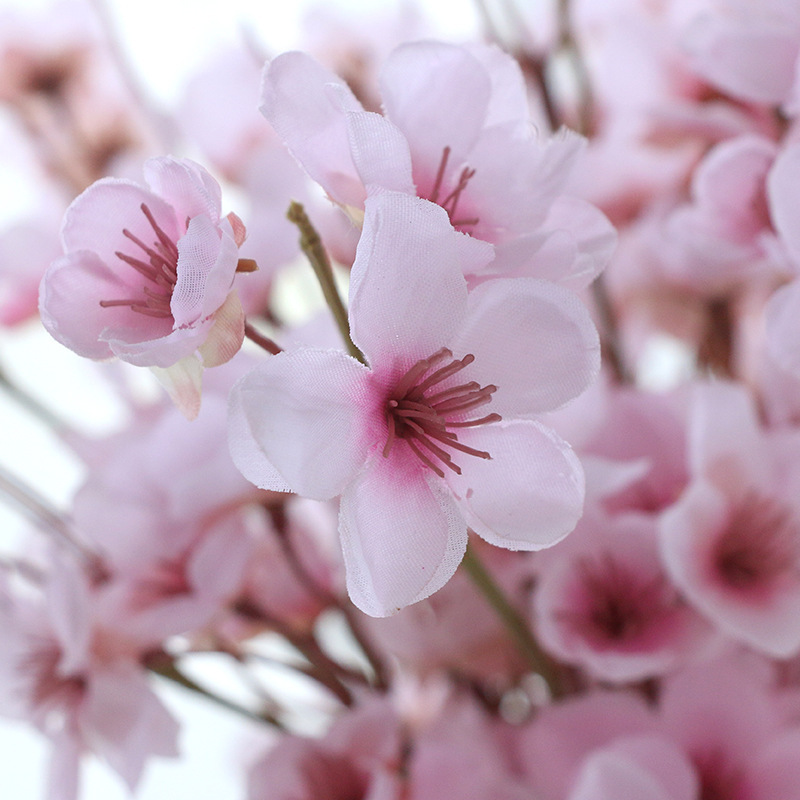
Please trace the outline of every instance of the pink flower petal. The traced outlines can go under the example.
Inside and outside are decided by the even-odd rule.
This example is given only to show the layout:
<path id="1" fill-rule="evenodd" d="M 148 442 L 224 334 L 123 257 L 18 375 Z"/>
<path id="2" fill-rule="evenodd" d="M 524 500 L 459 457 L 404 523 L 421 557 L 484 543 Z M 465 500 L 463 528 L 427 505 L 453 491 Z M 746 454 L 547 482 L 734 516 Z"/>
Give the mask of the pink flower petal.
<path id="1" fill-rule="evenodd" d="M 347 575 L 348 594 L 362 611 L 373 616 L 388 616 L 403 607 L 425 598 L 443 586 L 454 573 L 463 556 L 467 540 L 466 524 L 449 492 L 434 479 L 426 480 L 426 473 L 412 465 L 406 470 L 398 469 L 395 458 L 384 458 L 377 452 L 359 476 L 342 495 L 340 511 L 340 532 Z"/>
<path id="2" fill-rule="evenodd" d="M 213 318 L 213 325 L 205 342 L 197 349 L 204 367 L 214 367 L 228 362 L 241 348 L 244 339 L 245 329 L 245 315 L 236 291 L 232 291 L 224 302 L 217 310 Z"/>
<path id="3" fill-rule="evenodd" d="M 139 780 L 148 755 L 178 756 L 176 740 L 179 726 L 149 687 L 143 676 L 131 665 L 124 664 L 93 674 L 86 703 L 82 711 L 82 726 L 88 735 L 94 751 L 101 755 L 133 790 Z"/>
<path id="4" fill-rule="evenodd" d="M 369 448 L 374 445 L 374 409 L 370 408 L 369 373 L 365 367 L 341 352 L 306 349 L 272 356 L 236 384 L 231 393 L 231 423 L 230 450 L 235 463 L 247 478 L 262 488 L 285 492 L 285 487 L 311 499 L 328 500 L 341 493 L 363 465 Z"/>
<path id="5" fill-rule="evenodd" d="M 800 224 L 797 217 L 798 200 L 800 199 L 800 143 L 789 144 L 777 157 L 767 179 L 767 189 L 772 221 L 796 266 L 800 269 Z"/>
<path id="6" fill-rule="evenodd" d="M 123 282 L 132 286 L 141 286 L 141 276 L 132 268 L 123 263 L 115 254 L 117 250 L 139 260 L 142 255 L 142 250 L 122 233 L 126 228 L 139 239 L 149 244 L 153 239 L 153 228 L 141 208 L 142 203 L 146 204 L 158 224 L 172 241 L 177 241 L 179 234 L 176 224 L 175 212 L 164 199 L 129 181 L 119 179 L 107 178 L 97 182 L 85 190 L 67 209 L 62 230 L 62 242 L 67 253 L 79 250 L 90 250 L 111 268 L 120 267 L 116 271 Z"/>
<path id="7" fill-rule="evenodd" d="M 341 78 L 305 54 L 299 52 L 283 53 L 269 63 L 264 76 L 261 111 L 293 154 L 312 178 L 322 186 L 335 201 L 359 208 L 363 205 L 365 190 L 353 163 L 347 131 L 345 111 L 363 111 L 360 104 Z"/>
<path id="8" fill-rule="evenodd" d="M 397 127 L 388 119 L 378 114 L 370 112 L 349 112 L 346 116 L 349 139 L 354 163 L 366 188 L 374 184 L 384 189 L 416 195 L 416 189 L 413 182 L 411 156 L 406 139 Z"/>
<path id="9" fill-rule="evenodd" d="M 180 225 L 188 218 L 199 216 L 207 216 L 215 226 L 220 222 L 221 196 L 221 188 L 215 179 L 202 167 L 189 159 L 176 159 L 168 157 L 155 157 L 145 162 L 143 169 L 145 180 L 154 192 L 169 202 Z"/>
<path id="10" fill-rule="evenodd" d="M 784 658 L 800 653 L 800 581 L 796 563 L 783 566 L 776 562 L 773 570 L 767 562 L 763 564 L 764 575 L 756 571 L 752 574 L 726 573 L 725 551 L 721 549 L 736 519 L 749 512 L 754 515 L 749 524 L 760 521 L 746 496 L 740 496 L 741 506 L 732 506 L 726 497 L 711 485 L 698 481 L 685 492 L 681 499 L 664 513 L 661 519 L 661 549 L 665 566 L 673 581 L 692 604 L 727 635 L 773 657 Z M 728 558 L 738 558 L 746 567 L 747 552 L 758 553 L 759 537 L 779 534 L 773 530 L 753 530 L 750 539 L 742 538 L 746 531 L 740 531 L 730 546 L 736 548 Z M 775 542 L 773 560 L 784 556 L 777 548 L 793 544 L 786 542 Z M 793 522 L 791 534 L 796 537 L 797 523 Z M 727 568 L 736 571 L 738 562 Z"/>
<path id="11" fill-rule="evenodd" d="M 447 479 L 457 497 L 470 527 L 488 542 L 508 549 L 537 550 L 554 544 L 573 530 L 582 513 L 584 496 L 584 479 L 580 462 L 568 445 L 550 429 L 538 422 L 526 420 L 517 420 L 459 430 L 459 441 L 472 448 L 490 453 L 491 459 L 456 452 L 454 460 L 462 470 L 462 475 L 448 474 Z"/>
<path id="12" fill-rule="evenodd" d="M 474 144 L 485 123 L 492 83 L 485 68 L 462 47 L 439 42 L 416 42 L 400 46 L 391 53 L 384 65 L 380 80 L 385 113 L 405 135 L 410 145 L 414 160 L 415 182 L 423 195 L 432 183 L 446 147 L 451 149 L 451 158 L 454 165 L 462 163 Z"/>
<path id="13" fill-rule="evenodd" d="M 529 415 L 553 410 L 579 394 L 593 381 L 599 370 L 600 353 L 598 336 L 587 310 L 572 293 L 554 284 L 533 279 L 520 278 L 485 282 L 473 290 L 469 297 L 469 308 L 464 327 L 452 342 L 451 348 L 457 357 L 472 353 L 476 358 L 469 368 L 469 377 L 482 385 L 497 385 L 489 410 L 504 416 Z"/>
<path id="14" fill-rule="evenodd" d="M 364 226 L 352 271 L 350 297 L 351 336 L 371 364 L 386 364 L 401 358 L 408 360 L 405 369 L 447 345 L 462 321 L 467 301 L 467 286 L 461 271 L 459 258 L 460 248 L 473 241 L 452 229 L 445 211 L 432 203 L 404 194 L 386 192 L 367 199 Z M 476 243 L 475 247 L 486 247 L 483 243 Z"/>
<path id="15" fill-rule="evenodd" d="M 170 307 L 176 328 L 189 326 L 210 315 L 222 305 L 229 292 L 235 274 L 238 257 L 238 249 L 232 236 L 225 232 L 221 239 L 216 230 L 216 226 L 207 215 L 192 217 L 186 233 L 177 243 L 178 252 L 177 279 L 170 302 Z"/>
<path id="16" fill-rule="evenodd" d="M 719 16 L 707 15 L 697 20 L 688 33 L 688 45 L 694 56 L 694 68 L 712 82 L 737 98 L 772 105 L 780 104 L 788 95 L 793 83 L 795 62 L 798 54 L 797 34 L 783 25 L 755 17 L 748 20 L 727 20 Z"/>
<path id="17" fill-rule="evenodd" d="M 205 340 L 213 325 L 213 319 L 209 318 L 199 321 L 190 328 L 180 328 L 173 330 L 160 338 L 153 338 L 152 318 L 146 318 L 150 324 L 149 329 L 141 333 L 139 329 L 118 327 L 104 331 L 100 336 L 100 340 L 107 342 L 114 354 L 129 363 L 139 366 L 151 366 L 168 368 L 178 361 L 193 355 Z"/>
<path id="18" fill-rule="evenodd" d="M 111 358 L 114 354 L 108 343 L 99 338 L 110 324 L 137 325 L 151 324 L 152 320 L 146 319 L 125 307 L 102 308 L 100 300 L 115 298 L 128 291 L 124 282 L 94 253 L 83 250 L 68 254 L 52 263 L 40 287 L 39 309 L 44 326 L 55 339 L 81 356 L 96 359 Z M 165 334 L 171 327 L 171 321 L 164 324 Z M 80 309 L 80 313 L 76 313 L 76 307 Z"/>

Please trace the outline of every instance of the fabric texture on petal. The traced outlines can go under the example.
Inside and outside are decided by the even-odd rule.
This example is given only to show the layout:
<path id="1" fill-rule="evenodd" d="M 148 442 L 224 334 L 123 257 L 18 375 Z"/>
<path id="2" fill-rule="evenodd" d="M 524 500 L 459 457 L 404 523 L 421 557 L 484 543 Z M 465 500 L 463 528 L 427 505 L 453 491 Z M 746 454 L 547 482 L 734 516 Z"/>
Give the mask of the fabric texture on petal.
<path id="1" fill-rule="evenodd" d="M 471 528 L 489 543 L 513 550 L 536 550 L 553 545 L 573 530 L 583 512 L 584 478 L 580 462 L 568 445 L 550 429 L 538 422 L 529 420 L 517 420 L 465 429 L 459 432 L 459 441 L 472 448 L 488 452 L 492 458 L 486 459 L 464 454 L 457 462 L 462 471 L 462 475 L 448 475 L 447 480 L 459 499 L 459 504 Z"/>
<path id="2" fill-rule="evenodd" d="M 173 208 L 179 225 L 182 225 L 185 219 L 197 216 L 206 216 L 216 225 L 220 222 L 221 202 L 221 187 L 205 169 L 189 159 L 177 159 L 166 157 L 157 157 L 148 160 L 143 167 L 145 179 L 153 191 L 167 200 Z"/>
<path id="3" fill-rule="evenodd" d="M 347 575 L 348 594 L 362 611 L 373 616 L 388 616 L 403 607 L 423 599 L 442 587 L 454 573 L 464 554 L 468 537 L 464 520 L 446 487 L 413 464 L 399 470 L 395 459 L 375 453 L 363 471 L 342 495 L 340 511 L 340 532 Z"/>
<path id="4" fill-rule="evenodd" d="M 580 394 L 595 378 L 599 370 L 600 350 L 597 332 L 587 310 L 574 294 L 554 284 L 534 279 L 519 278 L 489 281 L 475 288 L 469 295 L 469 307 L 464 326 L 450 344 L 455 356 L 472 353 L 476 358 L 469 368 L 469 377 L 483 385 L 497 385 L 489 410 L 505 417 L 535 414 L 553 410 Z"/>
<path id="5" fill-rule="evenodd" d="M 262 488 L 281 490 L 274 484 L 276 471 L 283 486 L 311 499 L 326 500 L 339 495 L 364 464 L 368 449 L 375 444 L 374 437 L 376 409 L 372 408 L 373 399 L 368 385 L 369 371 L 362 365 L 342 352 L 307 349 L 273 356 L 238 382 L 231 392 L 231 426 L 230 449 L 235 463 L 249 479 Z M 258 472 L 261 466 L 266 468 L 263 475 Z"/>
<path id="6" fill-rule="evenodd" d="M 433 181 L 445 147 L 450 147 L 452 163 L 457 166 L 463 162 L 484 126 L 491 93 L 491 81 L 485 68 L 464 48 L 440 42 L 416 42 L 403 45 L 395 49 L 385 62 L 380 79 L 381 91 L 385 113 L 403 132 L 409 142 L 414 159 L 415 179 L 420 190 L 429 188 L 423 184 Z M 447 109 L 446 115 L 442 114 L 443 107 Z"/>
<path id="7" fill-rule="evenodd" d="M 261 111 L 295 157 L 312 178 L 324 188 L 331 198 L 343 205 L 362 207 L 365 195 L 365 190 L 353 163 L 347 131 L 345 111 L 363 111 L 361 105 L 341 78 L 305 54 L 298 52 L 283 53 L 270 62 L 264 73 Z"/>
<path id="8" fill-rule="evenodd" d="M 350 301 L 351 336 L 372 366 L 403 358 L 406 369 L 420 359 L 428 357 L 447 344 L 461 324 L 467 301 L 467 286 L 459 264 L 459 248 L 467 245 L 466 237 L 453 230 L 443 209 L 427 201 L 401 193 L 385 192 L 367 199 L 364 226 L 351 276 Z"/>

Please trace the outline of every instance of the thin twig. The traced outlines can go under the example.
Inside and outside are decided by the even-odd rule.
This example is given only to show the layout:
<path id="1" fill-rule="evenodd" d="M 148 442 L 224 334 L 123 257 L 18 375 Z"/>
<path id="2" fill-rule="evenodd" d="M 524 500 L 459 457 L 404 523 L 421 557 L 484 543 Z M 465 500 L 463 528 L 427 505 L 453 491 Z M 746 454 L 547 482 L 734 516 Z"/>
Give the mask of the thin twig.
<path id="1" fill-rule="evenodd" d="M 336 286 L 331 263 L 320 237 L 307 215 L 302 204 L 293 200 L 287 212 L 287 218 L 298 227 L 300 234 L 300 247 L 306 255 L 314 271 L 326 301 L 332 313 L 350 355 L 366 365 L 365 357 L 351 340 L 347 311 Z"/>
<path id="2" fill-rule="evenodd" d="M 521 654 L 532 669 L 544 679 L 548 686 L 552 697 L 556 698 L 562 696 L 563 692 L 557 667 L 550 657 L 542 650 L 520 613 L 516 610 L 480 560 L 470 544 L 461 563 L 468 575 L 500 618 Z"/>
<path id="3" fill-rule="evenodd" d="M 283 724 L 277 717 L 266 711 L 256 712 L 239 705 L 204 688 L 180 671 L 172 657 L 165 653 L 159 652 L 146 660 L 145 665 L 150 671 L 204 697 L 222 707 L 256 722 L 268 724 L 281 730 L 285 729 Z"/>
<path id="4" fill-rule="evenodd" d="M 101 561 L 99 556 L 77 538 L 71 526 L 64 517 L 57 511 L 38 493 L 2 467 L 0 467 L 0 493 L 16 504 L 36 526 L 50 534 L 73 551 L 93 573 L 101 569 Z"/>
<path id="5" fill-rule="evenodd" d="M 245 336 L 271 354 L 276 355 L 282 352 L 282 348 L 271 339 L 262 334 L 252 326 L 249 322 L 245 322 Z"/>

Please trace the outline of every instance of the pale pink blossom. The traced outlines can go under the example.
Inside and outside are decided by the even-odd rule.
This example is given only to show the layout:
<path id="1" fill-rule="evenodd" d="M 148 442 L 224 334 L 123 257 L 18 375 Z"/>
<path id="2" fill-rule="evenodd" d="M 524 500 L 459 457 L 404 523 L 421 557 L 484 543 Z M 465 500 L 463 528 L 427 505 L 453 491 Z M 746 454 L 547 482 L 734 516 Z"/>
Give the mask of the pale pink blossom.
<path id="1" fill-rule="evenodd" d="M 604 216 L 589 204 L 568 194 L 565 186 L 578 159 L 584 140 L 566 131 L 544 142 L 532 131 L 521 72 L 513 60 L 495 48 L 474 46 L 470 48 L 429 41 L 401 45 L 387 58 L 380 79 L 384 116 L 365 110 L 341 78 L 301 52 L 286 53 L 271 61 L 265 74 L 262 111 L 309 175 L 357 220 L 367 195 L 382 190 L 401 191 L 431 200 L 446 210 L 454 228 L 495 245 L 495 258 L 468 275 L 524 274 L 585 286 L 600 272 L 613 251 L 615 235 Z"/>
<path id="2" fill-rule="evenodd" d="M 104 560 L 107 577 L 97 590 L 102 596 L 103 615 L 140 647 L 157 645 L 169 635 L 195 630 L 207 624 L 240 591 L 245 567 L 255 548 L 254 533 L 241 509 L 255 498 L 253 488 L 234 467 L 226 448 L 226 404 L 224 398 L 212 392 L 206 398 L 196 422 L 189 422 L 170 405 L 160 414 L 142 418 L 107 444 L 108 453 L 94 457 L 88 476 L 73 500 L 73 517 L 78 528 Z"/>
<path id="3" fill-rule="evenodd" d="M 609 747 L 617 740 L 661 734 L 661 727 L 655 714 L 640 696 L 630 693 L 597 691 L 578 697 L 574 697 L 540 710 L 532 722 L 520 730 L 516 738 L 519 762 L 536 797 L 542 800 L 563 800 L 570 796 L 583 766 L 591 754 Z"/>
<path id="4" fill-rule="evenodd" d="M 734 797 L 738 800 L 797 800 L 800 796 L 800 765 L 797 758 L 800 746 L 800 728 L 786 720 L 786 697 L 775 685 L 774 672 L 770 664 L 749 654 L 732 650 L 709 662 L 690 667 L 665 680 L 659 702 L 659 715 L 670 738 L 681 746 L 693 763 L 700 787 L 700 797 Z"/>
<path id="5" fill-rule="evenodd" d="M 652 517 L 639 514 L 624 514 L 611 519 L 596 511 L 583 517 L 573 535 L 565 545 L 551 551 L 536 586 L 534 600 L 536 629 L 543 645 L 560 660 L 580 666 L 596 679 L 620 683 L 641 680 L 662 675 L 698 653 L 712 631 L 682 599 L 665 574 L 659 558 L 656 523 Z"/>
<path id="6" fill-rule="evenodd" d="M 321 797 L 328 797 L 332 800 L 348 800 L 355 797 L 368 797 L 377 800 L 402 800 L 395 774 L 400 766 L 401 732 L 400 721 L 390 704 L 384 700 L 371 700 L 339 717 L 322 740 L 286 735 L 262 758 L 251 769 L 248 780 L 248 799 L 253 800 L 316 800 Z"/>
<path id="7" fill-rule="evenodd" d="M 107 646 L 117 636 L 112 627 L 103 629 L 96 618 L 97 601 L 84 577 L 67 562 L 55 564 L 38 592 L 14 592 L 4 580 L 0 586 L 0 630 L 3 642 L 0 664 L 0 712 L 34 723 L 51 742 L 52 749 L 48 775 L 49 796 L 77 800 L 81 759 L 89 751 L 103 759 L 133 791 L 140 778 L 147 759 L 153 755 L 176 757 L 177 724 L 149 686 L 143 670 L 124 648 Z"/>
<path id="8" fill-rule="evenodd" d="M 717 0 L 710 9 L 705 9 L 685 27 L 684 43 L 691 56 L 692 67 L 708 81 L 738 99 L 773 106 L 782 106 L 792 114 L 797 113 L 798 91 L 797 74 L 800 51 L 800 14 L 793 0 L 766 0 L 757 4 L 736 0 Z"/>
<path id="9" fill-rule="evenodd" d="M 581 514 L 584 475 L 573 452 L 553 431 L 531 417 L 553 409 L 583 391 L 598 369 L 597 335 L 584 308 L 572 294 L 553 284 L 531 279 L 487 281 L 468 295 L 463 273 L 465 265 L 479 265 L 491 258 L 491 246 L 453 231 L 445 212 L 434 204 L 397 192 L 370 197 L 351 282 L 350 331 L 368 366 L 339 351 L 300 349 L 273 357 L 235 386 L 231 396 L 231 451 L 240 470 L 258 486 L 324 500 L 342 494 L 339 522 L 350 596 L 361 609 L 381 617 L 433 593 L 451 577 L 465 550 L 467 525 L 491 543 L 511 549 L 540 549 L 565 537 Z"/>
<path id="10" fill-rule="evenodd" d="M 237 217 L 220 218 L 220 186 L 203 168 L 191 161 L 163 157 L 147 160 L 144 170 L 149 189 L 123 179 L 104 179 L 93 184 L 68 207 L 61 235 L 66 255 L 52 263 L 41 284 L 40 309 L 44 325 L 54 338 L 82 356 L 100 360 L 115 356 L 134 365 L 156 367 L 180 407 L 191 417 L 199 409 L 199 383 L 202 366 L 215 366 L 228 360 L 239 350 L 244 334 L 244 318 L 237 296 L 230 291 L 238 263 L 238 247 L 244 238 L 244 228 Z"/>
<path id="11" fill-rule="evenodd" d="M 800 442 L 794 430 L 762 431 L 752 401 L 745 390 L 731 383 L 697 387 L 691 423 L 689 462 L 694 477 L 680 499 L 663 513 L 660 522 L 661 555 L 671 579 L 693 606 L 730 637 L 774 657 L 787 657 L 800 651 L 800 509 L 797 503 L 798 474 L 797 463 Z"/>
<path id="12" fill-rule="evenodd" d="M 717 295 L 742 285 L 747 280 L 773 280 L 790 270 L 778 244 L 771 217 L 768 196 L 768 179 L 774 183 L 773 166 L 779 151 L 775 143 L 763 137 L 748 135 L 726 141 L 712 149 L 694 171 L 692 182 L 692 202 L 677 209 L 666 221 L 666 234 L 686 248 L 685 257 L 672 259 L 666 266 L 666 278 L 710 295 Z"/>

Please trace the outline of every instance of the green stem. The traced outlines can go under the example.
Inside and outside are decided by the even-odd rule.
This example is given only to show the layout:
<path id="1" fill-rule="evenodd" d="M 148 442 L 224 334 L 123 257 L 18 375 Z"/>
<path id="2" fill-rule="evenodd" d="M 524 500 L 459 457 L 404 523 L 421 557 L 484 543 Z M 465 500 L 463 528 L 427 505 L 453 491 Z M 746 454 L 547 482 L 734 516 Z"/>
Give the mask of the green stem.
<path id="1" fill-rule="evenodd" d="M 300 234 L 299 244 L 311 264 L 322 290 L 325 300 L 330 309 L 351 356 L 362 363 L 367 364 L 364 356 L 351 340 L 347 311 L 336 286 L 330 260 L 324 248 L 320 237 L 307 215 L 302 204 L 292 201 L 287 212 L 287 218 L 298 227 Z"/>
<path id="2" fill-rule="evenodd" d="M 172 658 L 165 654 L 160 653 L 146 661 L 146 667 L 151 671 L 197 694 L 201 695 L 207 699 L 224 708 L 259 723 L 266 723 L 283 730 L 284 726 L 275 716 L 265 711 L 258 713 L 237 704 L 207 690 L 180 671 Z"/>
<path id="3" fill-rule="evenodd" d="M 559 41 L 559 45 L 571 63 L 578 93 L 578 117 L 576 124 L 578 132 L 587 137 L 593 133 L 594 115 L 594 95 L 591 83 L 589 72 L 580 47 L 574 34 L 570 0 L 558 0 L 557 7 L 557 18 Z"/>
<path id="4" fill-rule="evenodd" d="M 480 560 L 472 546 L 468 545 L 462 565 L 475 585 L 500 618 L 521 654 L 531 668 L 546 681 L 553 699 L 564 695 L 557 666 L 538 644 L 520 613 L 516 610 Z"/>

